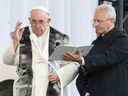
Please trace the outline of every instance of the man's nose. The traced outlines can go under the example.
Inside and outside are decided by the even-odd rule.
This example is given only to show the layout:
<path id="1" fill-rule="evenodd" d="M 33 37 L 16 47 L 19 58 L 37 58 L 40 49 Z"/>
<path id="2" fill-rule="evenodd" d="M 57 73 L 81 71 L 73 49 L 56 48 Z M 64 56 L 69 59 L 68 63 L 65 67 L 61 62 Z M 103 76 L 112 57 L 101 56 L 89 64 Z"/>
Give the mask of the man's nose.
<path id="1" fill-rule="evenodd" d="M 38 23 L 37 22 L 35 26 L 37 27 L 35 28 L 40 28 L 40 24 Z"/>
<path id="2" fill-rule="evenodd" d="M 99 25 L 99 22 L 98 21 L 94 21 L 93 24 L 94 28 L 95 27 Z"/>

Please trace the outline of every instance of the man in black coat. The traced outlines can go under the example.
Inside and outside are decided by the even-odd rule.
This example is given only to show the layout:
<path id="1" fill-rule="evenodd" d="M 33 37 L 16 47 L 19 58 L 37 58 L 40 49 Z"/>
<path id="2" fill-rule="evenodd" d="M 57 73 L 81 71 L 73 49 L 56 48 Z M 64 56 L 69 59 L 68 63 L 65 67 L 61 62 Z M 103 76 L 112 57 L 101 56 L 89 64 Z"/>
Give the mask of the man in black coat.
<path id="1" fill-rule="evenodd" d="M 81 62 L 81 61 L 84 62 L 80 67 L 79 69 L 79 73 L 78 77 L 76 81 L 76 85 L 78 90 L 80 94 L 80 96 L 128 96 L 128 36 L 125 32 L 116 30 L 115 25 L 116 18 L 116 14 L 115 9 L 110 5 L 104 4 L 97 6 L 96 11 L 94 17 L 94 26 L 96 30 L 97 38 L 92 44 L 93 44 L 93 46 L 91 50 L 88 54 L 88 55 L 84 57 L 80 57 L 80 55 L 75 53 L 69 53 L 69 52 L 64 55 L 64 59 L 69 61 L 69 60 Z"/>

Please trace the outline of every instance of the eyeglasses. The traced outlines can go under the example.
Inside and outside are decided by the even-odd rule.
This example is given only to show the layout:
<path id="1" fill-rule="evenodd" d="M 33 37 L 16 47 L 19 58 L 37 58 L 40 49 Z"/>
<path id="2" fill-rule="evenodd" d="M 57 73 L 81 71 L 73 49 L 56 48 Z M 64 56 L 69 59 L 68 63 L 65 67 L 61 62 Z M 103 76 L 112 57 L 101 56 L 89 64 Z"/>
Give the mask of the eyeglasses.
<path id="1" fill-rule="evenodd" d="M 101 19 L 103 20 L 99 19 L 94 19 L 93 22 L 93 26 L 96 26 L 105 22 L 109 20 L 112 20 L 110 19 L 103 19 L 105 20 Z"/>
<path id="2" fill-rule="evenodd" d="M 102 23 L 109 20 L 111 19 L 106 19 L 102 20 L 98 19 L 94 19 L 93 22 L 96 23 Z"/>

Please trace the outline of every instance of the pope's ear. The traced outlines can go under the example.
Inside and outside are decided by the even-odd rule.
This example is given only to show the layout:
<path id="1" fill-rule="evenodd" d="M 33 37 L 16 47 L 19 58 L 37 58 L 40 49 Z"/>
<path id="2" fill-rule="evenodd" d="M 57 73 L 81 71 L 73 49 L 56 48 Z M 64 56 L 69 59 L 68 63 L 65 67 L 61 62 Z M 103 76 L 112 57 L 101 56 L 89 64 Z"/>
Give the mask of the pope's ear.
<path id="1" fill-rule="evenodd" d="M 31 17 L 28 17 L 29 23 L 31 21 Z"/>
<path id="2" fill-rule="evenodd" d="M 51 18 L 49 18 L 47 22 L 48 22 L 48 25 L 51 21 Z"/>
<path id="3" fill-rule="evenodd" d="M 49 16 L 48 19 L 48 23 L 52 22 L 51 21 L 51 16 Z"/>

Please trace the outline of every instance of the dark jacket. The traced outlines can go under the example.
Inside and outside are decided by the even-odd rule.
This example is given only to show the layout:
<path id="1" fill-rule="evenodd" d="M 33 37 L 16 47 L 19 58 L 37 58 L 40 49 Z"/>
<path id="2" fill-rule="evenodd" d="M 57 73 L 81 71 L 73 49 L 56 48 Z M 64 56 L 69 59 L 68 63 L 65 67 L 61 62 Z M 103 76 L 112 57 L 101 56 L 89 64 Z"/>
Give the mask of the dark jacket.
<path id="1" fill-rule="evenodd" d="M 89 92 L 92 94 L 89 96 L 128 96 L 128 36 L 125 32 L 117 31 L 115 30 L 117 29 L 113 29 L 112 31 L 108 33 L 104 36 L 100 36 L 93 42 L 94 46 L 86 57 L 84 57 L 85 63 L 80 69 L 79 76 L 78 76 L 76 84 L 77 84 L 77 87 L 81 95 L 81 96 L 85 96 L 86 91 L 87 92 Z"/>

